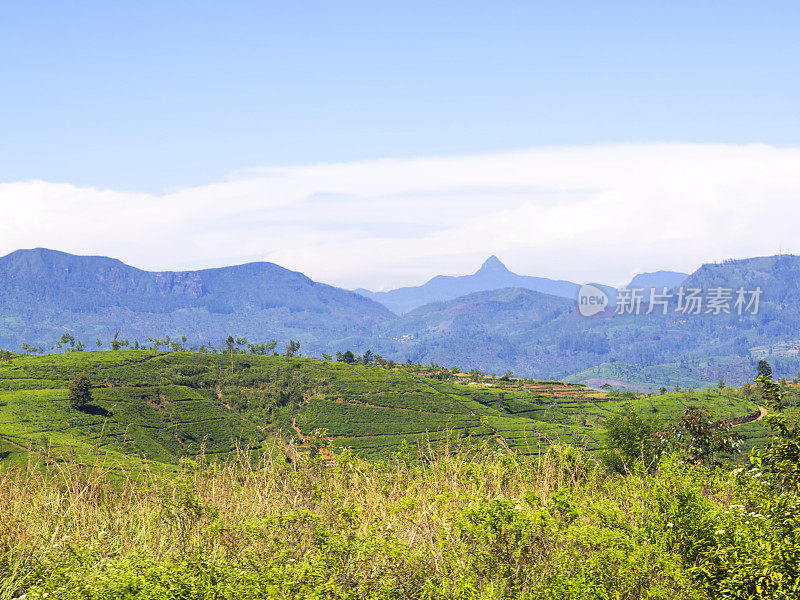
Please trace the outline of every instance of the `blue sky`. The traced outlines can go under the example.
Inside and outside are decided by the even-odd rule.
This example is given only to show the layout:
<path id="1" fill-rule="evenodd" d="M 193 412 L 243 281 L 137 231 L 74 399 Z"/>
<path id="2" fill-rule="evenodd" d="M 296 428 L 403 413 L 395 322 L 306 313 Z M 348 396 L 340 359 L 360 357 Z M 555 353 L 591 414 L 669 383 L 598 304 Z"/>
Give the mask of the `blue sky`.
<path id="1" fill-rule="evenodd" d="M 218 180 L 246 167 L 428 155 L 486 153 L 541 146 L 656 141 L 792 144 L 800 143 L 800 5 L 796 2 L 651 2 L 629 2 L 35 2 L 6 2 L 0 13 L 0 113 L 2 117 L 0 180 L 9 181 L 37 178 L 128 190 L 160 191 Z"/>
<path id="2" fill-rule="evenodd" d="M 339 286 L 379 289 L 420 283 L 436 273 L 471 273 L 492 253 L 519 273 L 616 284 L 643 270 L 692 270 L 704 261 L 794 250 L 800 183 L 800 3 L 771 1 L 638 2 L 629 2 L 37 2 L 6 2 L 0 13 L 0 254 L 22 247 L 45 246 L 78 253 L 112 255 L 142 268 L 160 269 L 213 266 L 251 260 L 270 260 Z M 784 217 L 770 230 L 751 225 L 754 208 L 769 206 Z"/>

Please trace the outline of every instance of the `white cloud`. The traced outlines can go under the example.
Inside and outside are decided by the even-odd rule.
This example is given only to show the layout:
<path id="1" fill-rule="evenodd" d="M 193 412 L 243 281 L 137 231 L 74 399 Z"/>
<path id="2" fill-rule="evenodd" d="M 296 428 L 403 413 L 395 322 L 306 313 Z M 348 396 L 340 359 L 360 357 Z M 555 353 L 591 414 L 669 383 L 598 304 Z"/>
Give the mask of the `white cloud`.
<path id="1" fill-rule="evenodd" d="M 247 170 L 226 181 L 160 195 L 136 194 L 39 181 L 0 183 L 0 253 L 37 245 L 83 254 L 106 254 L 145 269 L 215 266 L 249 260 L 269 260 L 303 272 L 315 279 L 347 287 L 383 288 L 420 283 L 436 273 L 471 273 L 489 254 L 497 254 L 515 272 L 576 280 L 622 283 L 639 270 L 673 269 L 691 271 L 707 260 L 777 253 L 778 249 L 800 252 L 795 225 L 800 221 L 800 149 L 754 145 L 639 144 L 537 149 L 491 155 L 378 160 Z"/>

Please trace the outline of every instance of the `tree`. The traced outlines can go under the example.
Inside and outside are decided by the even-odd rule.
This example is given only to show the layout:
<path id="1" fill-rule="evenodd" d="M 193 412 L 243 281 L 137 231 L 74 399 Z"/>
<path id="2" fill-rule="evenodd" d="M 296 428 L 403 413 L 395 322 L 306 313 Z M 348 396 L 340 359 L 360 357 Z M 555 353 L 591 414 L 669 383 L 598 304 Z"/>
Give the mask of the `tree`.
<path id="1" fill-rule="evenodd" d="M 64 347 L 65 351 L 69 351 L 75 348 L 76 341 L 74 337 L 70 334 L 64 333 L 59 340 L 55 342 L 56 348 L 60 348 Z"/>
<path id="2" fill-rule="evenodd" d="M 719 390 L 723 390 L 725 386 L 724 380 L 721 378 L 718 380 L 717 387 Z"/>
<path id="3" fill-rule="evenodd" d="M 304 445 L 308 448 L 311 460 L 320 460 L 324 455 L 323 453 L 331 448 L 332 444 L 332 440 L 327 436 L 327 429 L 323 428 L 317 428 L 308 434 L 304 441 Z"/>
<path id="4" fill-rule="evenodd" d="M 366 365 L 370 364 L 373 360 L 373 354 L 371 350 L 372 349 L 367 349 L 362 358 L 363 364 Z"/>
<path id="5" fill-rule="evenodd" d="M 91 382 L 88 376 L 84 373 L 80 373 L 73 378 L 69 385 L 68 399 L 71 407 L 80 410 L 86 407 L 92 401 L 91 386 Z"/>
<path id="6" fill-rule="evenodd" d="M 758 362 L 757 367 L 757 377 L 763 377 L 769 379 L 772 375 L 772 369 L 765 359 Z"/>
<path id="7" fill-rule="evenodd" d="M 225 341 L 226 347 L 230 356 L 230 365 L 231 375 L 233 372 L 233 355 L 235 340 L 232 335 L 229 335 Z"/>
<path id="8" fill-rule="evenodd" d="M 645 417 L 630 403 L 626 403 L 619 411 L 611 415 L 605 420 L 604 435 L 605 446 L 601 456 L 603 463 L 614 471 L 625 474 L 635 462 L 640 461 L 649 469 L 657 462 L 658 455 L 656 441 L 654 435 L 657 430 L 656 423 L 652 420 Z"/>
<path id="9" fill-rule="evenodd" d="M 285 357 L 294 357 L 296 353 L 300 349 L 301 345 L 299 340 L 290 340 L 285 347 Z"/>
<path id="10" fill-rule="evenodd" d="M 256 344 L 248 343 L 245 339 L 245 344 L 250 352 L 251 354 L 262 355 L 266 355 L 270 352 L 273 351 L 277 344 L 277 343 L 274 339 L 269 342 L 265 343 Z"/>
<path id="11" fill-rule="evenodd" d="M 730 420 L 715 421 L 710 413 L 696 407 L 686 407 L 680 421 L 667 430 L 658 433 L 657 437 L 662 448 L 677 454 L 689 463 L 711 465 L 715 454 L 722 453 L 738 453 L 742 442 L 741 437 L 733 431 Z"/>
<path id="12" fill-rule="evenodd" d="M 355 356 L 353 352 L 349 350 L 348 350 L 343 353 L 342 357 L 342 361 L 346 363 L 347 364 L 353 364 L 355 361 Z"/>
<path id="13" fill-rule="evenodd" d="M 765 417 L 772 433 L 762 449 L 755 449 L 750 454 L 751 462 L 767 473 L 768 477 L 779 490 L 800 493 L 800 421 L 794 416 L 783 413 L 786 407 L 783 390 L 767 376 L 760 375 L 757 379 L 765 403 L 773 412 Z"/>

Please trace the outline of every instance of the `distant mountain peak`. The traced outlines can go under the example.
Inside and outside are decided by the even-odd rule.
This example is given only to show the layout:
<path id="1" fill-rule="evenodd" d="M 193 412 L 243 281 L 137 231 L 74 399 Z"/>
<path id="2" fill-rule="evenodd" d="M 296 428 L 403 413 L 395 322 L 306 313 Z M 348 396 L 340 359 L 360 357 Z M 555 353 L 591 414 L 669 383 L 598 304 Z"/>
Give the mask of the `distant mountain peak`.
<path id="1" fill-rule="evenodd" d="M 460 276 L 437 275 L 421 286 L 410 286 L 382 292 L 357 291 L 371 299 L 383 304 L 397 314 L 403 314 L 429 303 L 446 301 L 477 292 L 496 290 L 506 288 L 522 288 L 575 301 L 580 286 L 568 281 L 547 279 L 542 277 L 524 276 L 516 274 L 508 269 L 496 256 L 492 254 L 474 274 Z M 608 287 L 609 294 L 614 291 Z"/>
<path id="2" fill-rule="evenodd" d="M 665 287 L 668 289 L 673 289 L 679 286 L 685 279 L 689 277 L 689 274 L 675 271 L 660 270 L 660 271 L 641 273 L 635 276 L 626 287 L 632 289 L 645 288 L 653 288 L 659 291 Z"/>
<path id="3" fill-rule="evenodd" d="M 492 255 L 484 262 L 478 272 L 482 272 L 505 273 L 510 272 L 504 264 L 494 255 Z"/>

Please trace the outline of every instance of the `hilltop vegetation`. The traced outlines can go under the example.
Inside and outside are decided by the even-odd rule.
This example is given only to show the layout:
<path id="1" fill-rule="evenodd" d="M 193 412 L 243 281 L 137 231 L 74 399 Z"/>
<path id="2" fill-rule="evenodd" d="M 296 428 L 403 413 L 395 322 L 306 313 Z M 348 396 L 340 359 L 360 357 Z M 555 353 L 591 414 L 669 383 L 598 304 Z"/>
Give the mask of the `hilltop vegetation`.
<path id="1" fill-rule="evenodd" d="M 404 443 L 414 450 L 452 434 L 475 441 L 487 440 L 527 455 L 554 442 L 571 443 L 595 451 L 601 447 L 601 428 L 605 418 L 629 403 L 647 416 L 667 422 L 677 418 L 685 406 L 698 405 L 713 411 L 718 419 L 758 415 L 757 399 L 736 388 L 651 395 L 597 391 L 578 384 L 483 376 L 480 372 L 457 374 L 436 366 L 348 363 L 305 358 L 241 353 L 231 348 L 230 354 L 139 350 L 65 352 L 41 356 L 10 356 L 0 363 L 0 440 L 3 456 L 20 460 L 28 450 L 46 456 L 74 452 L 84 459 L 108 451 L 120 460 L 134 456 L 174 465 L 183 456 L 223 456 L 245 447 L 256 453 L 265 441 L 281 438 L 298 445 L 316 429 L 326 429 L 334 450 L 350 448 L 366 458 L 387 457 Z M 68 385 L 79 373 L 91 380 L 91 403 L 80 409 L 70 406 Z M 756 422 L 744 429 L 748 448 L 764 437 L 765 429 Z"/>

